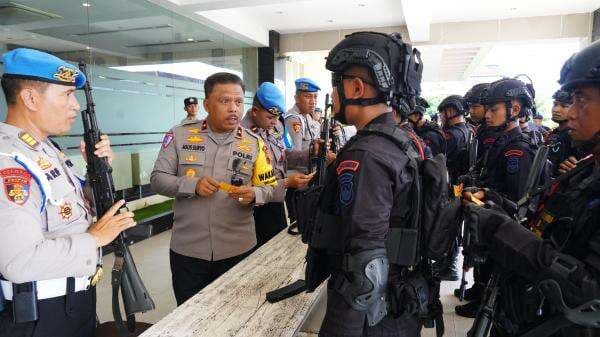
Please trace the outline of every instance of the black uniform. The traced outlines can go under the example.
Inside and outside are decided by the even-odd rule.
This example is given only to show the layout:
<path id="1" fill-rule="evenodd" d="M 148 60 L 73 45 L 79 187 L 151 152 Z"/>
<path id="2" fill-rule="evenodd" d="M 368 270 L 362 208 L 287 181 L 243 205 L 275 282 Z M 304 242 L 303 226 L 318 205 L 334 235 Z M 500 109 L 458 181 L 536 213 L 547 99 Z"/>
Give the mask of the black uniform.
<path id="1" fill-rule="evenodd" d="M 450 180 L 452 183 L 456 183 L 457 179 L 468 172 L 468 144 L 469 136 L 471 132 L 466 124 L 467 123 L 459 123 L 443 129 L 447 147 L 446 149 L 447 163 L 448 171 L 450 175 Z"/>
<path id="2" fill-rule="evenodd" d="M 518 126 L 511 130 L 497 137 L 487 152 L 483 165 L 486 172 L 484 176 L 483 187 L 493 189 L 502 194 L 512 201 L 517 201 L 525 192 L 525 186 L 529 171 L 535 154 L 531 147 L 530 139 L 523 134 Z"/>
<path id="3" fill-rule="evenodd" d="M 542 281 L 550 279 L 556 281 L 560 286 L 567 305 L 572 308 L 600 296 L 600 195 L 600 165 L 588 159 L 571 173 L 570 177 L 556 183 L 546 196 L 541 208 L 533 218 L 529 228 L 524 227 L 507 216 L 499 220 L 494 211 L 475 208 L 473 212 L 483 212 L 480 221 L 485 227 L 495 229 L 487 244 L 492 260 L 506 270 L 502 274 L 499 291 L 498 312 L 494 315 L 496 336 L 516 336 L 548 319 L 555 320 L 562 319 L 556 308 L 547 298 L 544 302 L 534 287 Z M 572 326 L 561 329 L 559 336 L 600 336 L 600 329 L 585 329 Z M 541 317 L 535 313 L 541 305 L 543 315 Z M 534 234 L 541 231 L 542 238 Z"/>
<path id="4" fill-rule="evenodd" d="M 408 167 L 409 157 L 391 140 L 382 136 L 358 134 L 344 147 L 334 163 L 328 167 L 327 180 L 321 198 L 320 209 L 325 213 L 335 216 L 341 230 L 338 234 L 340 249 L 338 256 L 349 254 L 355 255 L 363 251 L 378 249 L 385 249 L 386 238 L 391 227 L 400 225 L 409 216 L 412 200 L 409 193 L 415 174 Z M 341 264 L 334 262 L 332 268 L 332 275 L 328 284 L 328 300 L 326 314 L 319 335 L 323 337 L 336 336 L 419 336 L 420 324 L 416 316 L 393 318 L 388 314 L 381 322 L 374 326 L 367 326 L 365 312 L 353 310 L 335 286 L 344 275 Z M 390 261 L 389 286 L 399 282 L 401 268 Z M 376 123 L 390 125 L 394 124 L 392 113 L 386 113 L 372 120 L 369 125 Z M 330 255 L 330 261 L 340 261 L 334 255 Z"/>
<path id="5" fill-rule="evenodd" d="M 488 127 L 486 123 L 481 123 L 476 129 L 476 138 L 478 143 L 477 160 L 483 158 L 486 152 L 494 143 L 498 136 L 499 136 L 503 133 L 496 128 L 492 127 Z"/>
<path id="6" fill-rule="evenodd" d="M 440 153 L 446 154 L 447 146 L 443 131 L 441 129 L 437 124 L 432 122 L 426 121 L 424 124 L 416 128 L 415 131 L 420 138 L 424 141 L 427 146 L 431 149 L 432 155 L 436 155 Z"/>
<path id="7" fill-rule="evenodd" d="M 546 144 L 549 148 L 548 158 L 552 164 L 552 176 L 555 177 L 559 175 L 558 171 L 561 163 L 565 161 L 568 157 L 572 156 L 579 159 L 578 156 L 578 151 L 572 146 L 572 142 L 569 136 L 570 129 L 566 127 L 561 129 L 559 126 L 551 132 L 546 140 Z"/>
<path id="8" fill-rule="evenodd" d="M 532 145 L 537 147 L 538 146 L 542 145 L 544 142 L 544 136 L 543 134 L 536 125 L 527 123 L 524 128 L 521 128 L 522 133 L 526 135 L 530 138 L 531 142 Z"/>

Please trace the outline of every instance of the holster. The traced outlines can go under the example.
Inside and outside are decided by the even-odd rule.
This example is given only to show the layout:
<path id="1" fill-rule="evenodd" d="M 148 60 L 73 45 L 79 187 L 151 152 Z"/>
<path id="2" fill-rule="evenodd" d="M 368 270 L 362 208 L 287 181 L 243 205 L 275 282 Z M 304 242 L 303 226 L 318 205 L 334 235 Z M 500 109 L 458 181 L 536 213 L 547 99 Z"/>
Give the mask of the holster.
<path id="1" fill-rule="evenodd" d="M 429 310 L 430 288 L 428 283 L 425 277 L 419 273 L 411 273 L 406 279 L 401 282 L 392 284 L 388 287 L 389 295 L 389 299 L 388 312 L 395 318 L 403 316 L 409 316 L 416 315 L 421 319 L 429 317 Z"/>

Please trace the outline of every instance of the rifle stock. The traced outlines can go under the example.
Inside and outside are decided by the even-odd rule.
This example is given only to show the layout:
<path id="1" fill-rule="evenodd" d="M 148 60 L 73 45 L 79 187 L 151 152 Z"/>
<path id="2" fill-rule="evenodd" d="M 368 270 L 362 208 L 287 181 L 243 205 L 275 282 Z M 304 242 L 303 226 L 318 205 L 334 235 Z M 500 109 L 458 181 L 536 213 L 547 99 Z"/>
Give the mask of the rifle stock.
<path id="1" fill-rule="evenodd" d="M 123 232 L 110 244 L 114 247 L 115 261 L 112 272 L 113 302 L 113 314 L 120 332 L 123 336 L 127 335 L 120 311 L 118 294 L 120 288 L 123 299 L 125 312 L 129 331 L 135 331 L 135 313 L 153 310 L 155 306 L 138 272 L 131 254 L 127 246 Z M 83 88 L 86 100 L 86 109 L 82 111 L 82 115 L 87 162 L 87 178 L 93 193 L 96 214 L 99 218 L 106 213 L 115 202 L 114 196 L 115 190 L 112 175 L 112 169 L 105 158 L 99 158 L 94 154 L 95 146 L 100 140 L 100 131 L 98 127 L 95 112 L 95 106 L 91 92 L 91 87 L 86 64 L 80 61 L 79 68 L 88 79 Z"/>

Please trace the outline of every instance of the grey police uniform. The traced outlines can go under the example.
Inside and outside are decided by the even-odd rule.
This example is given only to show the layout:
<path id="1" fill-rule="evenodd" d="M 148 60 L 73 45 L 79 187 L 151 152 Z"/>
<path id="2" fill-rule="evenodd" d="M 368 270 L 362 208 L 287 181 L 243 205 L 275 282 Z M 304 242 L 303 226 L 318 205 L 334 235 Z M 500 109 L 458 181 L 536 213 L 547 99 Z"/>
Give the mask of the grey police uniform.
<path id="1" fill-rule="evenodd" d="M 48 141 L 39 142 L 21 129 L 4 123 L 0 123 L 0 175 L 3 182 L 2 187 L 5 193 L 0 193 L 0 214 L 3 220 L 0 224 L 0 273 L 4 279 L 2 283 L 2 291 L 7 301 L 12 298 L 11 281 L 17 283 L 37 281 L 38 300 L 66 295 L 66 277 L 75 277 L 75 291 L 87 290 L 90 284 L 90 277 L 95 273 L 99 260 L 99 254 L 94 237 L 86 232 L 92 221 L 92 214 L 82 187 L 85 179 L 74 172 L 73 165 L 64 154 Z M 18 160 L 23 161 L 22 157 L 29 158 L 32 168 L 26 168 L 8 155 L 17 153 Z M 31 172 L 35 169 L 40 173 L 37 177 Z M 50 187 L 43 188 L 46 183 Z"/>
<path id="2" fill-rule="evenodd" d="M 187 117 L 183 119 L 180 122 L 180 124 L 186 124 L 191 122 L 195 122 L 199 120 L 198 119 L 197 117 Z"/>
<path id="3" fill-rule="evenodd" d="M 319 137 L 319 134 L 313 131 L 313 124 L 318 122 L 314 121 L 310 115 L 302 114 L 296 104 L 286 114 L 284 118 L 285 122 L 285 126 L 291 137 L 293 144 L 293 150 L 308 150 L 311 142 Z"/>
<path id="4" fill-rule="evenodd" d="M 239 126 L 223 139 L 211 131 L 205 119 L 200 121 L 176 126 L 167 133 L 151 175 L 151 186 L 156 193 L 175 198 L 173 206 L 174 216 L 171 250 L 181 255 L 209 261 L 217 261 L 242 254 L 250 250 L 257 243 L 252 212 L 253 205 L 243 205 L 221 190 L 208 197 L 198 196 L 195 192 L 197 182 L 205 175 L 209 176 L 220 182 L 230 183 L 234 173 L 243 178 L 243 184 L 248 185 L 254 180 L 261 180 L 266 185 L 258 186 L 254 184 L 255 204 L 261 205 L 272 200 L 275 182 L 272 169 L 256 175 L 256 166 L 261 164 L 261 159 L 266 157 L 260 137 L 246 129 Z M 235 162 L 239 163 L 239 167 L 234 167 Z"/>

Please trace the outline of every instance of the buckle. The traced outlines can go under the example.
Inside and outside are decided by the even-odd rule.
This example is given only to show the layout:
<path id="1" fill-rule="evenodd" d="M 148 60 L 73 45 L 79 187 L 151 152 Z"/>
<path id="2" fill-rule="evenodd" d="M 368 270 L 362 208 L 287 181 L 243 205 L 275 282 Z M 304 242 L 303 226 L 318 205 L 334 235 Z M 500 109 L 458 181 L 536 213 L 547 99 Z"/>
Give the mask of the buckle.
<path id="1" fill-rule="evenodd" d="M 90 279 L 90 286 L 87 288 L 95 286 L 101 279 L 103 275 L 103 269 L 101 265 L 98 265 L 95 273 Z"/>

